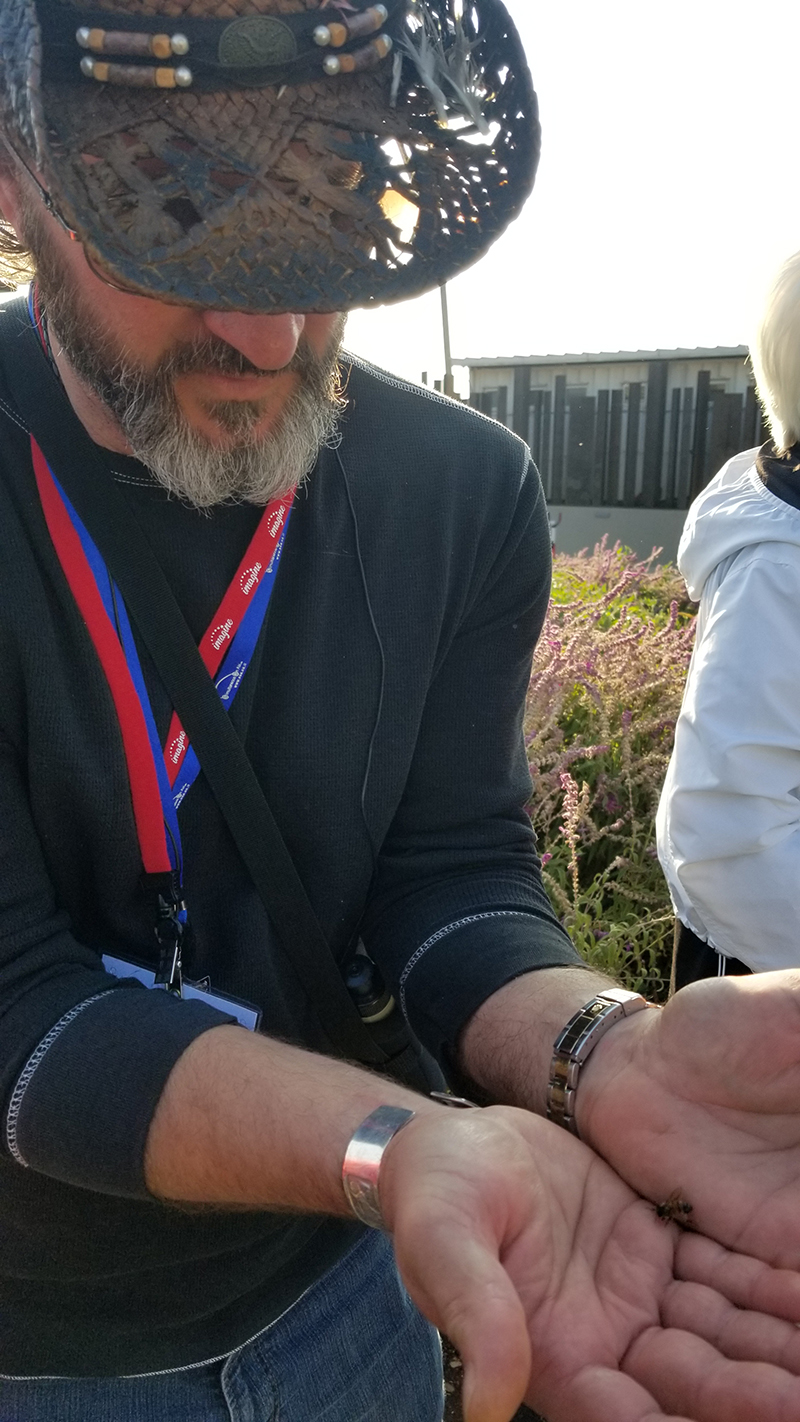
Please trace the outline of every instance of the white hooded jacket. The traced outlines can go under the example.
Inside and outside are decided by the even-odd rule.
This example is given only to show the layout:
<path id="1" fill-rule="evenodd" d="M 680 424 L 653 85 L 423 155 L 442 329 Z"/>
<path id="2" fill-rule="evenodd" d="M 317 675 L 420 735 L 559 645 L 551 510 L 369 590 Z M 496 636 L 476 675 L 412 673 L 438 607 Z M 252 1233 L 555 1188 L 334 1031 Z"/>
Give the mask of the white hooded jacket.
<path id="1" fill-rule="evenodd" d="M 800 511 L 766 489 L 755 464 L 758 450 L 750 450 L 731 459 L 690 507 L 677 558 L 691 597 L 700 600 L 696 641 L 670 763 L 657 816 L 658 853 L 679 919 L 722 954 L 738 958 L 755 971 L 800 965 Z"/>

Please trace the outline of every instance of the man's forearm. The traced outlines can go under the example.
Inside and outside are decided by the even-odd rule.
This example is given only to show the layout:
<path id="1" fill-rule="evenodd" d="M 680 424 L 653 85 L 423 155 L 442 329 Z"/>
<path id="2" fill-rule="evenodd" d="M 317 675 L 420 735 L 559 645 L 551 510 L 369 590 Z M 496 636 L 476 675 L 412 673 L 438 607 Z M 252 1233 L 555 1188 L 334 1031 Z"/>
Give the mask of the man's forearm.
<path id="1" fill-rule="evenodd" d="M 544 1113 L 554 1041 L 571 1016 L 596 994 L 615 984 L 609 979 L 591 970 L 578 968 L 551 968 L 528 973 L 512 981 L 486 1001 L 473 1016 L 463 1031 L 460 1044 L 460 1065 L 466 1076 L 477 1084 L 493 1100 Z"/>
<path id="2" fill-rule="evenodd" d="M 383 1077 L 226 1025 L 198 1037 L 179 1060 L 170 1075 L 151 1124 L 146 1151 L 146 1178 L 149 1190 L 160 1198 L 177 1201 L 345 1214 L 349 1213 L 341 1183 L 341 1166 L 349 1139 L 362 1120 L 381 1103 L 404 1106 L 424 1114 L 441 1108 Z"/>
<path id="3" fill-rule="evenodd" d="M 151 1124 L 146 1150 L 146 1180 L 154 1195 L 177 1201 L 348 1214 L 341 1183 L 341 1166 L 347 1144 L 356 1127 L 379 1104 L 393 1104 L 424 1112 L 442 1109 L 392 1081 L 337 1061 L 228 1026 L 206 1032 L 191 1045 L 173 1069 Z M 597 992 L 610 985 L 609 980 L 583 969 L 546 969 L 517 978 L 486 1001 L 467 1025 L 462 1037 L 461 1063 L 466 1074 L 494 1099 L 543 1113 L 553 1042 L 569 1017 Z"/>

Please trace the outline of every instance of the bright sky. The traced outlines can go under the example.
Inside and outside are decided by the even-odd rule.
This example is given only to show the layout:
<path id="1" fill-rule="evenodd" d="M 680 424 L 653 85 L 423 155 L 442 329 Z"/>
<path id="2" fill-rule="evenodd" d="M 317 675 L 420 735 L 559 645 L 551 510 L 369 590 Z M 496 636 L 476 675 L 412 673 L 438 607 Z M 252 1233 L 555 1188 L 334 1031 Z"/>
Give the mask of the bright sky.
<path id="1" fill-rule="evenodd" d="M 764 287 L 779 263 L 800 247 L 800 130 L 795 71 L 800 41 L 800 4 L 786 0 L 672 0 L 667 4 L 647 4 L 640 0 L 505 0 L 525 43 L 540 104 L 545 141 L 536 187 L 525 212 L 483 261 L 448 287 L 453 357 L 727 345 L 747 342 Z M 417 380 L 426 368 L 432 380 L 443 372 L 439 294 L 435 293 L 403 306 L 350 316 L 347 346 L 388 369 Z"/>

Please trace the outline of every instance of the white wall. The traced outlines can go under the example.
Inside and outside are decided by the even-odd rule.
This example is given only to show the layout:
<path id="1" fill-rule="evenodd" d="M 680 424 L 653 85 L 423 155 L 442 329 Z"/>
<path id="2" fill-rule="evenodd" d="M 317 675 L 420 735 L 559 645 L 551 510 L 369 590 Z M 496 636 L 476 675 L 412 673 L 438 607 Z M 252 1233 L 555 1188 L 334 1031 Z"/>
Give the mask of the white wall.
<path id="1" fill-rule="evenodd" d="M 587 547 L 591 550 L 606 534 L 609 547 L 618 541 L 631 548 L 641 557 L 648 557 L 655 546 L 663 549 L 658 562 L 676 561 L 677 549 L 686 516 L 686 510 L 667 510 L 589 507 L 554 505 L 550 510 L 551 523 L 560 521 L 555 533 L 556 548 L 559 552 L 576 553 Z"/>

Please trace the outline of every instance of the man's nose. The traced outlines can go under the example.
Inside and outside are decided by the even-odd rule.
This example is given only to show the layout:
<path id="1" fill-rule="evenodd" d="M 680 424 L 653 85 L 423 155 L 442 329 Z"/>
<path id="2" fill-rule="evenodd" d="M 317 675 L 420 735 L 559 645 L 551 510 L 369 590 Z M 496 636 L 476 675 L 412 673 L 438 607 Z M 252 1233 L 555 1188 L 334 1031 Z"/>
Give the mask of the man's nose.
<path id="1" fill-rule="evenodd" d="M 209 310 L 203 313 L 203 321 L 208 330 L 244 355 L 253 364 L 263 370 L 279 370 L 286 366 L 294 356 L 305 325 L 305 316 L 296 314 L 270 315 L 249 315 L 241 313 Z"/>

